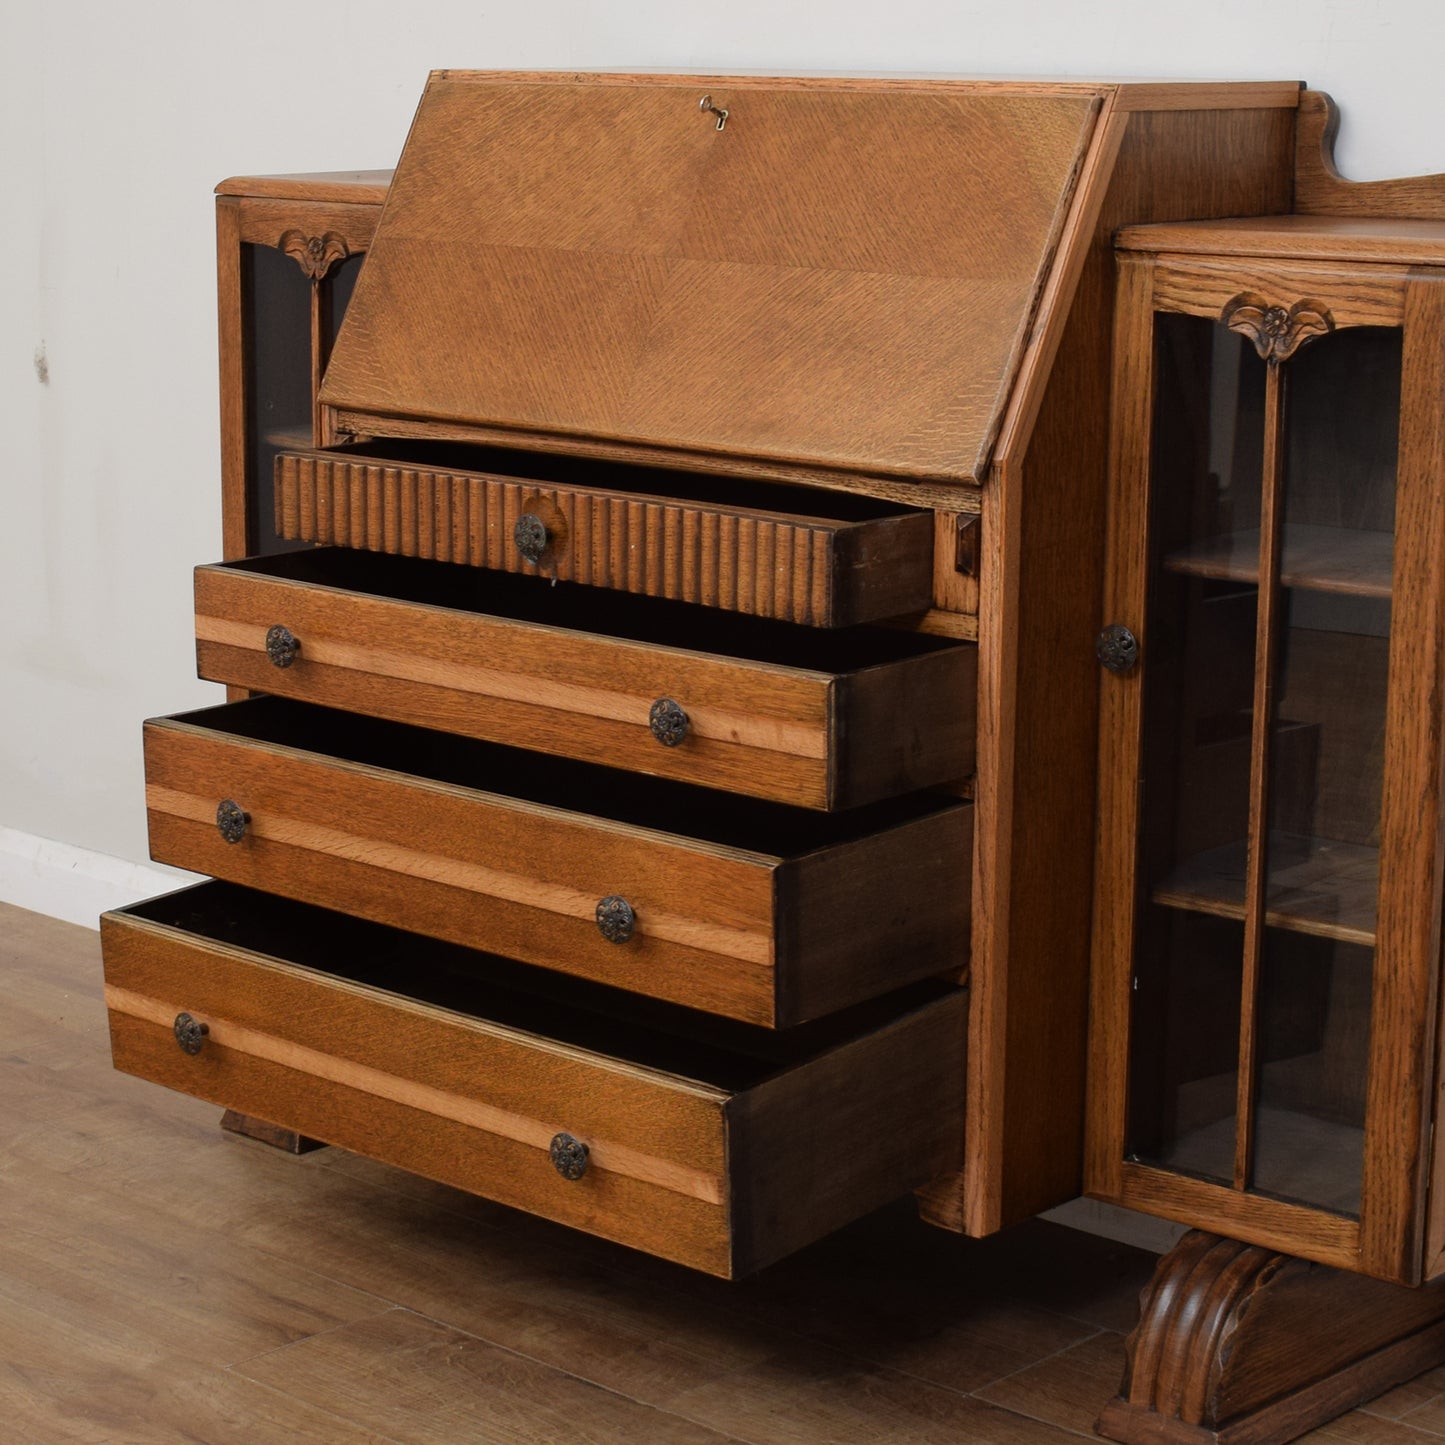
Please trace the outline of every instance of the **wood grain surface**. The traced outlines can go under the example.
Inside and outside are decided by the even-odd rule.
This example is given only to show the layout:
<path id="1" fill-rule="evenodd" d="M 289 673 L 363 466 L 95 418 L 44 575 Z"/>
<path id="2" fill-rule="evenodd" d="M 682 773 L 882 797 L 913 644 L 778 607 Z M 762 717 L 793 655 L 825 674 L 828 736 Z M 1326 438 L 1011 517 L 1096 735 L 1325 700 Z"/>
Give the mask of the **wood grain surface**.
<path id="1" fill-rule="evenodd" d="M 696 648 L 676 645 L 685 632 L 654 626 L 655 646 L 642 637 L 613 637 L 587 619 L 598 610 L 583 599 L 536 595 L 534 614 L 574 626 L 529 621 L 525 595 L 496 588 L 507 615 L 488 614 L 485 587 L 477 585 L 475 610 L 429 603 L 425 598 L 466 592 L 418 573 L 370 572 L 345 556 L 330 568 L 313 553 L 300 553 L 255 568 L 209 567 L 196 570 L 197 666 L 202 677 L 377 716 L 814 808 L 844 808 L 965 778 L 972 774 L 974 647 L 923 649 L 904 634 L 878 634 L 852 649 L 859 666 L 848 667 L 848 647 L 818 645 L 812 666 L 805 638 L 786 640 L 792 664 L 747 658 L 748 631 L 734 641 L 724 628 L 698 621 Z M 668 698 L 686 712 L 687 734 L 677 746 L 663 746 L 648 727 L 651 705 Z M 284 669 L 272 665 L 264 648 L 268 629 L 284 624 L 301 646 L 295 661 Z M 415 584 L 404 598 L 387 593 L 388 580 Z M 708 653 L 709 635 L 732 654 Z"/>
<path id="2" fill-rule="evenodd" d="M 1162 1260 L 1141 1302 L 1141 1321 L 1127 1342 L 1128 1360 L 1119 1397 L 1106 1408 L 1096 1428 L 1109 1438 L 1138 1445 L 1214 1441 L 1221 1445 L 1267 1445 L 1290 1440 L 1445 1358 L 1445 1296 L 1440 1289 L 1411 1291 L 1196 1231 L 1185 1236 Z"/>
<path id="3" fill-rule="evenodd" d="M 1261 295 L 1272 305 L 1290 306 L 1299 301 L 1326 305 L 1335 326 L 1398 326 L 1402 321 L 1408 266 L 1394 265 L 1348 270 L 1324 263 L 1276 261 L 1266 257 L 1245 263 L 1234 259 L 1165 258 L 1155 274 L 1155 297 L 1161 309 L 1217 319 L 1228 304 L 1245 293 Z"/>
<path id="4" fill-rule="evenodd" d="M 217 1129 L 214 1106 L 111 1069 L 97 933 L 0 905 L 0 1133 L 6 1184 L 0 1192 L 0 1356 L 9 1366 L 0 1386 L 7 1430 L 17 1441 L 105 1445 L 291 1445 L 298 1439 L 348 1445 L 452 1445 L 460 1433 L 533 1445 L 539 1432 L 586 1433 L 596 1444 L 914 1440 L 920 1445 L 1076 1445 L 1120 1384 L 1124 1342 L 1155 1261 L 1146 1252 L 1041 1220 L 981 1241 L 926 1227 L 903 1200 L 740 1283 L 715 1279 L 330 1147 L 295 1159 Z M 1317 1438 L 1360 1445 L 1431 1445 L 1442 1431 L 1445 1373 L 1437 1369 L 1349 1414 Z"/>
<path id="5" fill-rule="evenodd" d="M 1363 1265 L 1369 1272 L 1409 1283 L 1420 1281 L 1427 1260 L 1434 1266 L 1438 1250 L 1425 1241 L 1429 1185 L 1442 1166 L 1429 1157 L 1439 1091 L 1435 1062 L 1439 1037 L 1442 877 L 1445 873 L 1445 760 L 1442 756 L 1442 690 L 1445 684 L 1445 527 L 1442 523 L 1441 487 L 1445 469 L 1445 280 L 1435 271 L 1413 275 L 1406 295 L 1388 698 L 1380 823 L 1380 891 L 1371 1033 L 1362 1219 Z"/>
<path id="6" fill-rule="evenodd" d="M 1369 182 L 1350 182 L 1340 175 L 1334 161 L 1334 145 L 1340 117 L 1332 98 L 1322 92 L 1305 90 L 1301 95 L 1298 114 L 1294 210 L 1308 214 L 1403 217 L 1436 220 L 1445 219 L 1445 175 L 1409 177 Z"/>
<path id="7" fill-rule="evenodd" d="M 738 88 L 734 105 L 721 78 L 668 78 L 625 85 L 559 78 L 542 85 L 453 72 L 432 77 L 390 190 L 386 215 L 323 394 L 328 405 L 373 415 L 372 435 L 386 435 L 386 415 L 657 444 L 893 476 L 979 481 L 1026 340 L 1028 325 L 1100 102 L 1088 89 L 823 87 L 784 81 Z M 698 107 L 704 93 L 731 113 L 723 132 Z"/>
<path id="8" fill-rule="evenodd" d="M 1130 764 L 1142 745 L 1143 686 L 1141 671 L 1104 677 L 1099 692 L 1099 778 L 1093 925 L 1084 1186 L 1089 1193 L 1115 1199 L 1120 1193 L 1129 1061 L 1129 1002 L 1133 972 L 1134 925 L 1139 885 L 1136 834 L 1141 805 L 1138 770 Z M 1152 269 L 1138 256 L 1122 256 L 1115 319 L 1115 367 L 1112 382 L 1112 421 L 1103 618 L 1129 626 L 1144 649 L 1150 643 L 1145 607 L 1147 544 L 1143 526 L 1150 474 L 1150 434 L 1154 405 Z"/>
<path id="9" fill-rule="evenodd" d="M 250 512 L 246 402 L 247 339 L 242 280 L 241 226 L 243 205 L 237 198 L 222 196 L 216 202 L 218 350 L 219 362 L 220 464 L 223 557 L 230 559 L 248 556 L 256 547 L 248 523 Z"/>
<path id="10" fill-rule="evenodd" d="M 1400 266 L 1439 264 L 1445 259 L 1445 215 L 1438 220 L 1404 219 L 1397 216 L 1365 215 L 1358 216 L 1286 214 L 1121 227 L 1117 240 L 1119 248 L 1211 257 L 1215 260 L 1261 258 L 1298 262 L 1343 261 L 1355 266 L 1377 264 Z"/>
<path id="11" fill-rule="evenodd" d="M 272 198 L 288 201 L 313 201 L 371 205 L 378 208 L 385 199 L 393 174 L 391 169 L 362 170 L 231 177 L 219 182 L 215 188 L 217 195 Z"/>
<path id="12" fill-rule="evenodd" d="M 302 239 L 332 237 L 333 255 L 339 259 L 345 254 L 365 252 L 371 243 L 380 215 L 379 206 L 339 201 L 248 196 L 238 200 L 241 240 L 248 243 L 285 249 L 289 233 L 299 231 Z"/>
<path id="13" fill-rule="evenodd" d="M 963 993 L 948 994 L 863 1037 L 832 1046 L 813 1060 L 736 1093 L 405 997 L 403 976 L 395 992 L 328 976 L 159 920 L 152 904 L 144 917 L 114 912 L 103 919 L 107 1002 L 116 1067 L 302 1132 L 713 1273 L 748 1272 L 907 1190 L 947 1163 L 958 1121 L 918 1104 L 920 1097 L 949 1098 L 961 1075 Z M 587 1169 L 578 1180 L 563 1179 L 551 1165 L 547 1148 L 560 1130 L 589 1146 Z M 198 1054 L 179 1050 L 171 1025 L 182 1009 L 208 1026 Z M 805 1209 L 802 1183 L 827 1179 Z M 886 1139 L 887 1148 L 857 1148 L 855 1137 Z"/>
<path id="14" fill-rule="evenodd" d="M 967 1174 L 937 1183 L 924 1198 L 931 1220 L 984 1233 L 1074 1194 L 1079 1182 L 1087 1028 L 1098 726 L 1098 668 L 1093 649 L 1102 616 L 1104 500 L 1109 461 L 1108 390 L 1115 275 L 1112 233 L 1125 222 L 1282 211 L 1288 207 L 1294 112 L 1262 105 L 1242 110 L 1105 112 L 1094 141 L 1099 164 L 1087 167 L 1073 229 L 1062 238 L 1059 265 L 1076 269 L 1076 288 L 1062 294 L 1037 343 L 1058 347 L 1034 424 L 1013 426 L 984 495 L 980 628 L 978 820 L 971 986 Z"/>
<path id="15" fill-rule="evenodd" d="M 1426 1241 L 1430 1162 L 1427 1136 L 1437 1031 L 1442 859 L 1438 649 L 1445 599 L 1445 559 L 1438 520 L 1438 485 L 1445 449 L 1439 417 L 1445 385 L 1438 340 L 1445 318 L 1433 272 L 1408 277 L 1396 267 L 1273 263 L 1266 273 L 1253 260 L 1235 263 L 1234 281 L 1251 289 L 1266 276 L 1284 302 L 1308 293 L 1345 324 L 1402 324 L 1404 343 L 1398 479 L 1381 482 L 1396 494 L 1388 700 L 1376 699 L 1387 715 L 1378 855 L 1378 910 L 1373 906 L 1374 848 L 1357 848 L 1358 904 L 1345 924 L 1366 944 L 1375 943 L 1362 1197 L 1356 1221 L 1249 1193 L 1257 1058 L 1253 970 L 1245 975 L 1233 1191 L 1122 1162 L 1133 962 L 1140 675 L 1108 680 L 1105 687 L 1095 985 L 1088 1179 L 1090 1191 L 1304 1257 L 1413 1285 L 1439 1267 L 1440 1249 Z M 1130 283 L 1130 310 L 1121 314 L 1121 340 L 1129 349 L 1116 393 L 1119 447 L 1110 557 L 1111 613 L 1130 623 L 1147 654 L 1143 515 L 1137 508 L 1149 467 L 1143 406 L 1149 396 L 1147 308 L 1205 314 L 1225 286 L 1226 264 L 1211 268 L 1202 288 L 1193 266 L 1132 256 L 1122 268 Z M 1266 893 L 1264 850 L 1255 848 L 1244 890 L 1248 964 L 1259 952 L 1264 926 L 1279 914 L 1279 903 Z M 1255 716 L 1268 715 L 1271 653 L 1266 643 L 1278 630 L 1266 606 L 1261 608 Z M 1273 594 L 1284 538 L 1267 520 L 1258 568 L 1263 592 Z M 1266 754 L 1255 744 L 1251 837 L 1263 836 Z M 1282 466 L 1276 444 L 1266 460 L 1272 476 Z"/>
<path id="16" fill-rule="evenodd" d="M 968 893 L 955 885 L 971 852 L 972 807 L 958 802 L 902 818 L 862 838 L 854 824 L 822 835 L 805 826 L 791 856 L 775 852 L 760 815 L 755 850 L 588 813 L 581 798 L 575 810 L 347 760 L 273 739 L 292 736 L 296 715 L 237 704 L 264 721 L 259 739 L 228 729 L 227 710 L 146 724 L 146 758 L 151 847 L 158 860 L 729 1016 L 780 1027 L 948 968 L 970 912 Z M 600 899 L 626 897 L 638 919 L 633 937 L 619 945 L 602 937 L 594 915 Z M 216 829 L 216 807 L 223 797 L 237 801 L 250 818 L 243 841 L 230 845 Z M 875 896 L 867 887 L 875 865 L 888 890 Z M 494 761 L 499 788 L 511 754 Z M 683 809 L 697 803 L 682 793 L 669 795 Z"/>
<path id="17" fill-rule="evenodd" d="M 113 1054 L 117 1067 L 203 1097 L 582 1228 L 609 1218 L 612 1238 L 719 1272 L 726 1266 L 727 1221 L 723 1203 L 722 1094 L 607 1066 L 445 1013 L 339 984 L 148 923 L 109 914 L 104 937 Z M 594 1155 L 582 1181 L 565 1181 L 552 1167 L 546 1153 L 552 1136 L 563 1129 L 589 1143 Z M 178 1050 L 170 1025 L 182 1008 L 208 1024 L 211 1033 L 194 1059 Z"/>

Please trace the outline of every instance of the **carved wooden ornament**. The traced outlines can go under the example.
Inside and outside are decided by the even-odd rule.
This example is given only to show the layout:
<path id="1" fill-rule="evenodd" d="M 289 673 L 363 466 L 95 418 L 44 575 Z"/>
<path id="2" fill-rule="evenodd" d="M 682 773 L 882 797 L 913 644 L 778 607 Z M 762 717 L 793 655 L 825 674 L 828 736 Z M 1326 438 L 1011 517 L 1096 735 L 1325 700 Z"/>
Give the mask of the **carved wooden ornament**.
<path id="1" fill-rule="evenodd" d="M 350 250 L 345 240 L 338 233 L 329 231 L 320 236 L 307 236 L 301 230 L 292 228 L 284 232 L 278 242 L 279 248 L 298 262 L 306 275 L 313 280 L 323 279 L 333 264 L 349 256 Z"/>
<path id="2" fill-rule="evenodd" d="M 1309 299 L 1301 299 L 1288 308 L 1271 304 L 1257 293 L 1243 292 L 1227 303 L 1221 314 L 1221 322 L 1230 329 L 1248 338 L 1261 358 L 1267 361 L 1282 362 L 1309 341 L 1334 331 L 1335 323 L 1327 308 Z"/>
<path id="3" fill-rule="evenodd" d="M 1162 1258 L 1141 1300 L 1140 1321 L 1126 1342 L 1127 1362 L 1119 1396 L 1106 1407 L 1095 1427 L 1100 1434 L 1128 1445 L 1280 1445 L 1440 1361 L 1445 1350 L 1445 1284 L 1415 1289 L 1286 1256 L 1272 1250 L 1193 1230 Z"/>

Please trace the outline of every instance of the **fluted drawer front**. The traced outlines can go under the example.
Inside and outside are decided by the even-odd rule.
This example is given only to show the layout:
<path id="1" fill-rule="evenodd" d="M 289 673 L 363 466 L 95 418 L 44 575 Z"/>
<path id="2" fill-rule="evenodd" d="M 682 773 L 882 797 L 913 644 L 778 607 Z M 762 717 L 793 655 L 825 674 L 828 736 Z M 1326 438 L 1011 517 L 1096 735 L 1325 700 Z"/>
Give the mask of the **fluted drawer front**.
<path id="1" fill-rule="evenodd" d="M 933 515 L 849 494 L 617 468 L 618 485 L 564 483 L 536 473 L 557 470 L 543 458 L 507 457 L 531 474 L 516 475 L 344 452 L 284 452 L 275 463 L 276 528 L 278 536 L 543 576 L 814 626 L 841 626 L 923 611 L 932 600 Z"/>
<path id="2" fill-rule="evenodd" d="M 101 933 L 115 1066 L 241 1112 L 712 1273 L 744 1274 L 957 1164 L 962 1125 L 964 992 L 924 985 L 869 1013 L 809 1028 L 786 1043 L 739 1025 L 631 1015 L 611 990 L 591 990 L 582 1006 L 549 994 L 537 970 L 215 882 L 104 916 Z"/>
<path id="3" fill-rule="evenodd" d="M 151 847 L 158 860 L 708 1011 L 769 1026 L 786 1026 L 884 992 L 908 980 L 963 967 L 968 924 L 972 807 L 925 795 L 834 816 L 757 802 L 271 698 L 263 698 L 146 724 L 146 771 Z M 635 916 L 628 930 L 612 899 L 621 899 Z"/>
<path id="4" fill-rule="evenodd" d="M 976 648 L 891 629 L 851 629 L 840 634 L 709 613 L 431 563 L 325 548 L 196 570 L 197 666 L 205 678 L 517 746 L 813 808 L 847 807 L 966 778 L 973 768 Z"/>

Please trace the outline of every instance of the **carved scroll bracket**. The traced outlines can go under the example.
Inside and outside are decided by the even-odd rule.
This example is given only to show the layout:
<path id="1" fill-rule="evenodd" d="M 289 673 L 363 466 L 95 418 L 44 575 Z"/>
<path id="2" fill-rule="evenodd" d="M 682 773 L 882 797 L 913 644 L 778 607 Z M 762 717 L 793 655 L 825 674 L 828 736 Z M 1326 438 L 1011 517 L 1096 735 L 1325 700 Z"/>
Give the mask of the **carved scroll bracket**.
<path id="1" fill-rule="evenodd" d="M 1281 1445 L 1445 1359 L 1445 1285 L 1410 1289 L 1201 1232 L 1190 1232 L 1162 1259 L 1141 1301 L 1141 1320 L 1127 1342 L 1127 1363 L 1119 1397 L 1106 1407 L 1095 1429 L 1108 1438 L 1131 1445 Z"/>
<path id="2" fill-rule="evenodd" d="M 1243 292 L 1227 303 L 1221 314 L 1221 322 L 1231 330 L 1249 339 L 1262 359 L 1268 362 L 1283 362 L 1312 339 L 1331 333 L 1336 327 L 1330 311 L 1321 303 L 1308 299 L 1300 299 L 1288 308 L 1270 303 L 1265 297 L 1253 292 Z"/>
<path id="3" fill-rule="evenodd" d="M 334 264 L 347 258 L 351 253 L 346 241 L 341 235 L 330 230 L 321 235 L 308 235 L 295 227 L 284 232 L 278 240 L 278 248 L 298 262 L 306 276 L 314 281 L 322 280 Z"/>

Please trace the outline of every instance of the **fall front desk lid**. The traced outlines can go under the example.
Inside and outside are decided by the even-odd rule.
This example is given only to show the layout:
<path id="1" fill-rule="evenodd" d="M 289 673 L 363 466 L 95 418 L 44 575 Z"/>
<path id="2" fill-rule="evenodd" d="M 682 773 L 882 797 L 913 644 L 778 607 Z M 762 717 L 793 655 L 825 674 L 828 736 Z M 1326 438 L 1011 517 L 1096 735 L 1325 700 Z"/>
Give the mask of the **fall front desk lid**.
<path id="1" fill-rule="evenodd" d="M 386 437 L 426 422 L 531 446 L 583 438 L 597 450 L 660 448 L 767 464 L 976 483 L 986 465 L 1070 205 L 1103 92 L 1081 86 L 542 76 L 436 72 L 427 85 L 321 391 L 348 428 Z"/>

